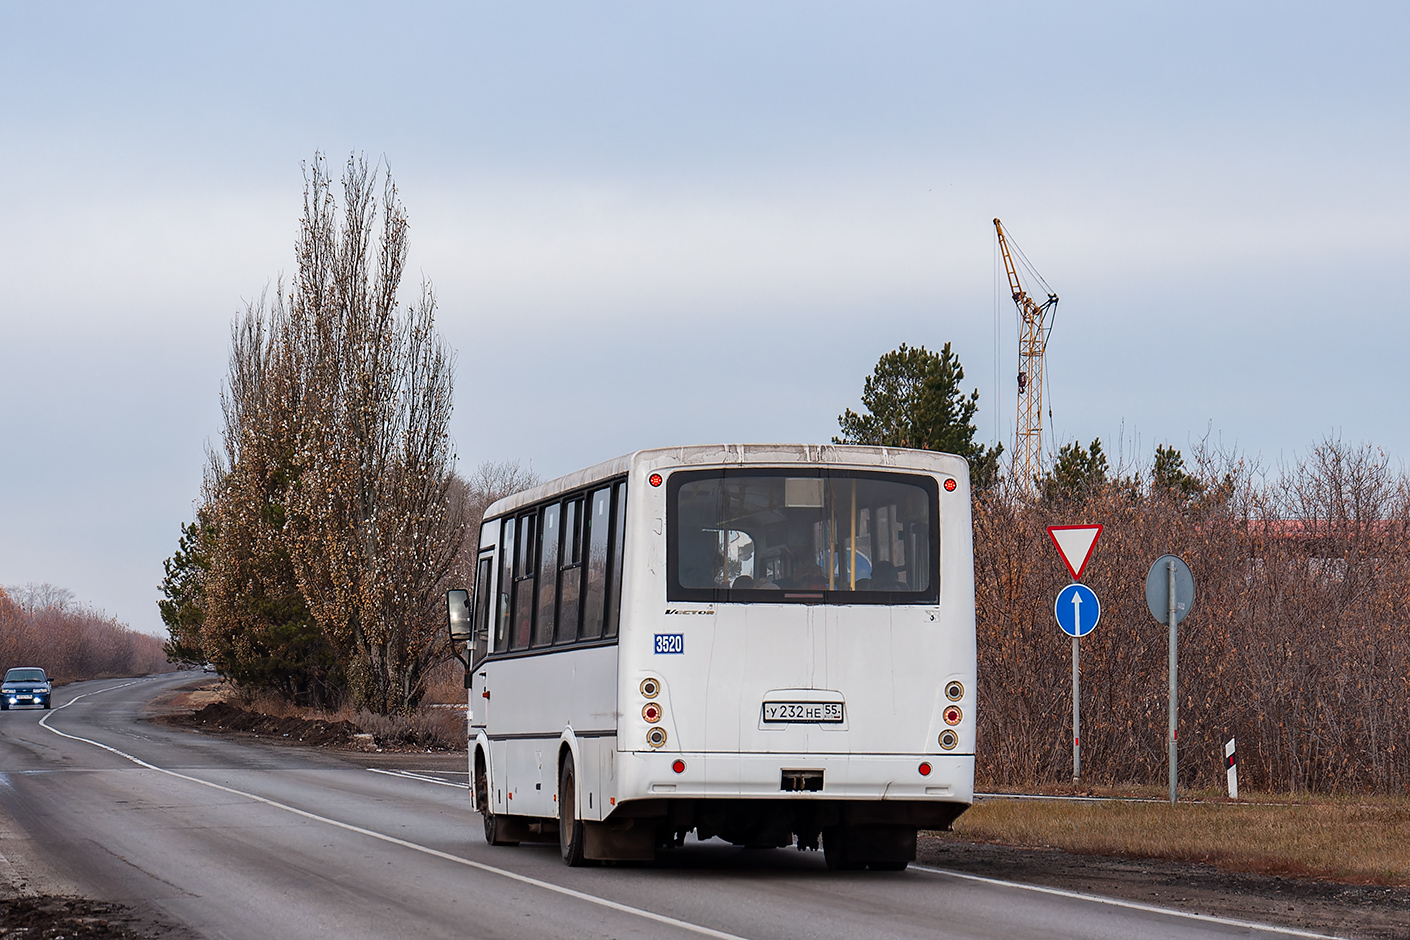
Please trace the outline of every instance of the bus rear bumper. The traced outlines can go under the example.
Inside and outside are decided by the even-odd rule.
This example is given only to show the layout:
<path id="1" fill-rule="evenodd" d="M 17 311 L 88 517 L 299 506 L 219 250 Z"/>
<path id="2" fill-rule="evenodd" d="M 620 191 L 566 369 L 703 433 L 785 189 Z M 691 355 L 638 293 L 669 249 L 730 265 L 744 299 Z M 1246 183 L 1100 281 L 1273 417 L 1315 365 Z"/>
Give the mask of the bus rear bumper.
<path id="1" fill-rule="evenodd" d="M 618 752 L 617 803 L 638 799 L 753 799 L 875 801 L 929 801 L 969 804 L 973 801 L 974 756 L 970 754 L 918 755 L 729 754 L 677 752 Z"/>

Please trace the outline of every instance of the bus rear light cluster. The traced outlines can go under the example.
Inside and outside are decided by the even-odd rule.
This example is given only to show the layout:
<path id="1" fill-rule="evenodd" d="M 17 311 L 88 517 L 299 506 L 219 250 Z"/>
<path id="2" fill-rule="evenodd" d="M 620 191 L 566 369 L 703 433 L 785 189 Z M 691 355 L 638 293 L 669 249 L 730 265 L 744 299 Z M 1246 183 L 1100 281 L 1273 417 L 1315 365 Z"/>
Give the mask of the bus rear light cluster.
<path id="1" fill-rule="evenodd" d="M 958 744 L 958 736 L 956 732 L 950 729 L 945 729 L 939 736 L 938 741 L 941 748 L 947 750 L 953 750 Z"/>
<path id="2" fill-rule="evenodd" d="M 658 749 L 664 746 L 667 740 L 667 732 L 657 724 L 664 718 L 664 709 L 661 703 L 654 701 L 661 692 L 661 681 L 654 677 L 647 677 L 641 681 L 639 688 L 642 696 L 648 700 L 643 706 L 641 712 L 644 721 L 651 725 L 646 734 L 647 744 L 652 748 Z M 677 772 L 683 771 L 683 763 Z"/>
<path id="3" fill-rule="evenodd" d="M 962 711 L 957 705 L 951 705 L 944 710 L 943 717 L 947 725 L 958 725 L 962 719 Z"/>
<path id="4" fill-rule="evenodd" d="M 945 690 L 946 697 L 951 701 L 958 701 L 964 697 L 964 687 L 962 683 L 956 680 L 952 680 L 946 685 Z"/>

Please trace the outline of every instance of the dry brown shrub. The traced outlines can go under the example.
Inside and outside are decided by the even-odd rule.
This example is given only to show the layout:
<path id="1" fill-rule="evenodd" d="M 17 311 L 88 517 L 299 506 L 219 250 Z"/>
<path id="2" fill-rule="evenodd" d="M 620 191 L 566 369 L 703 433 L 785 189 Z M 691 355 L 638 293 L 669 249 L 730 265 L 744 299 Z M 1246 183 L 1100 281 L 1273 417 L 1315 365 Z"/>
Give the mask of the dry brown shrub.
<path id="1" fill-rule="evenodd" d="M 100 611 L 73 605 L 71 593 L 48 585 L 30 586 L 22 593 L 31 601 L 26 606 L 16 602 L 10 594 L 0 589 L 0 670 L 16 666 L 40 666 L 57 682 L 169 672 L 177 667 L 168 663 L 159 638 L 135 631 Z"/>
<path id="2" fill-rule="evenodd" d="M 1377 452 L 1328 440 L 1271 479 L 1259 480 L 1241 464 L 1201 457 L 1203 496 L 1186 500 L 1128 482 L 1103 488 L 1080 506 L 1034 504 L 1001 492 L 976 500 L 975 551 L 980 683 L 978 774 L 981 786 L 1034 786 L 1071 778 L 1071 642 L 1053 623 L 1052 600 L 1069 579 L 1045 531 L 1048 525 L 1100 522 L 1106 527 L 1083 579 L 1103 600 L 1102 624 L 1081 642 L 1083 781 L 1104 784 L 1162 781 L 1165 773 L 1167 630 L 1151 618 L 1144 601 L 1144 578 L 1150 564 L 1163 553 L 1177 553 L 1190 564 L 1198 583 L 1195 608 L 1179 629 L 1181 786 L 1216 786 L 1223 781 L 1223 742 L 1236 735 L 1242 784 L 1269 791 L 1404 792 L 1410 782 L 1410 542 L 1410 487 Z"/>
<path id="3" fill-rule="evenodd" d="M 468 699 L 465 684 L 465 667 L 459 659 L 448 659 L 428 671 L 426 682 L 426 692 L 422 700 L 423 705 L 441 704 L 464 705 Z"/>
<path id="4" fill-rule="evenodd" d="M 364 733 L 372 734 L 377 746 L 439 750 L 465 750 L 467 746 L 467 715 L 464 710 L 453 708 L 423 708 L 408 715 L 381 715 L 365 710 L 358 711 L 355 722 Z"/>

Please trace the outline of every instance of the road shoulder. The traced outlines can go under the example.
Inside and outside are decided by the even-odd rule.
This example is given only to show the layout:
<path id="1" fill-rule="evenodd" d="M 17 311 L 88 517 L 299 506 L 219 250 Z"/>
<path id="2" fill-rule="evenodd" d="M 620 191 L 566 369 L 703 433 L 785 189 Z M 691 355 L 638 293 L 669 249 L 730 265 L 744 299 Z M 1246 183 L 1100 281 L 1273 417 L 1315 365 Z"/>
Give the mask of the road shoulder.
<path id="1" fill-rule="evenodd" d="M 1381 940 L 1408 940 L 1410 936 L 1410 888 L 1351 885 L 1222 871 L 1209 865 L 1071 854 L 1053 849 L 968 842 L 944 833 L 923 833 L 918 847 L 917 864 L 995 879 L 1055 888 L 1206 915 L 1271 924 L 1330 935 Z"/>

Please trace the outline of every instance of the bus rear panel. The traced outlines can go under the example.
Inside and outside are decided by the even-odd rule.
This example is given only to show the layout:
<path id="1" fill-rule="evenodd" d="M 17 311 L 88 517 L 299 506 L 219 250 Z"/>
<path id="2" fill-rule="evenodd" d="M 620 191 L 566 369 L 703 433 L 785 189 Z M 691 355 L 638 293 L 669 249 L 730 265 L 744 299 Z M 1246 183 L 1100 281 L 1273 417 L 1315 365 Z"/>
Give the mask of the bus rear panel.
<path id="1" fill-rule="evenodd" d="M 740 445 L 645 450 L 501 502 L 486 515 L 476 607 L 483 657 L 473 669 L 471 771 L 488 835 L 559 839 L 567 861 L 649 857 L 691 834 L 756 847 L 823 848 L 831 867 L 903 868 L 914 856 L 917 829 L 944 829 L 973 801 L 975 650 L 972 543 L 967 466 L 962 458 L 926 452 L 849 446 Z"/>

